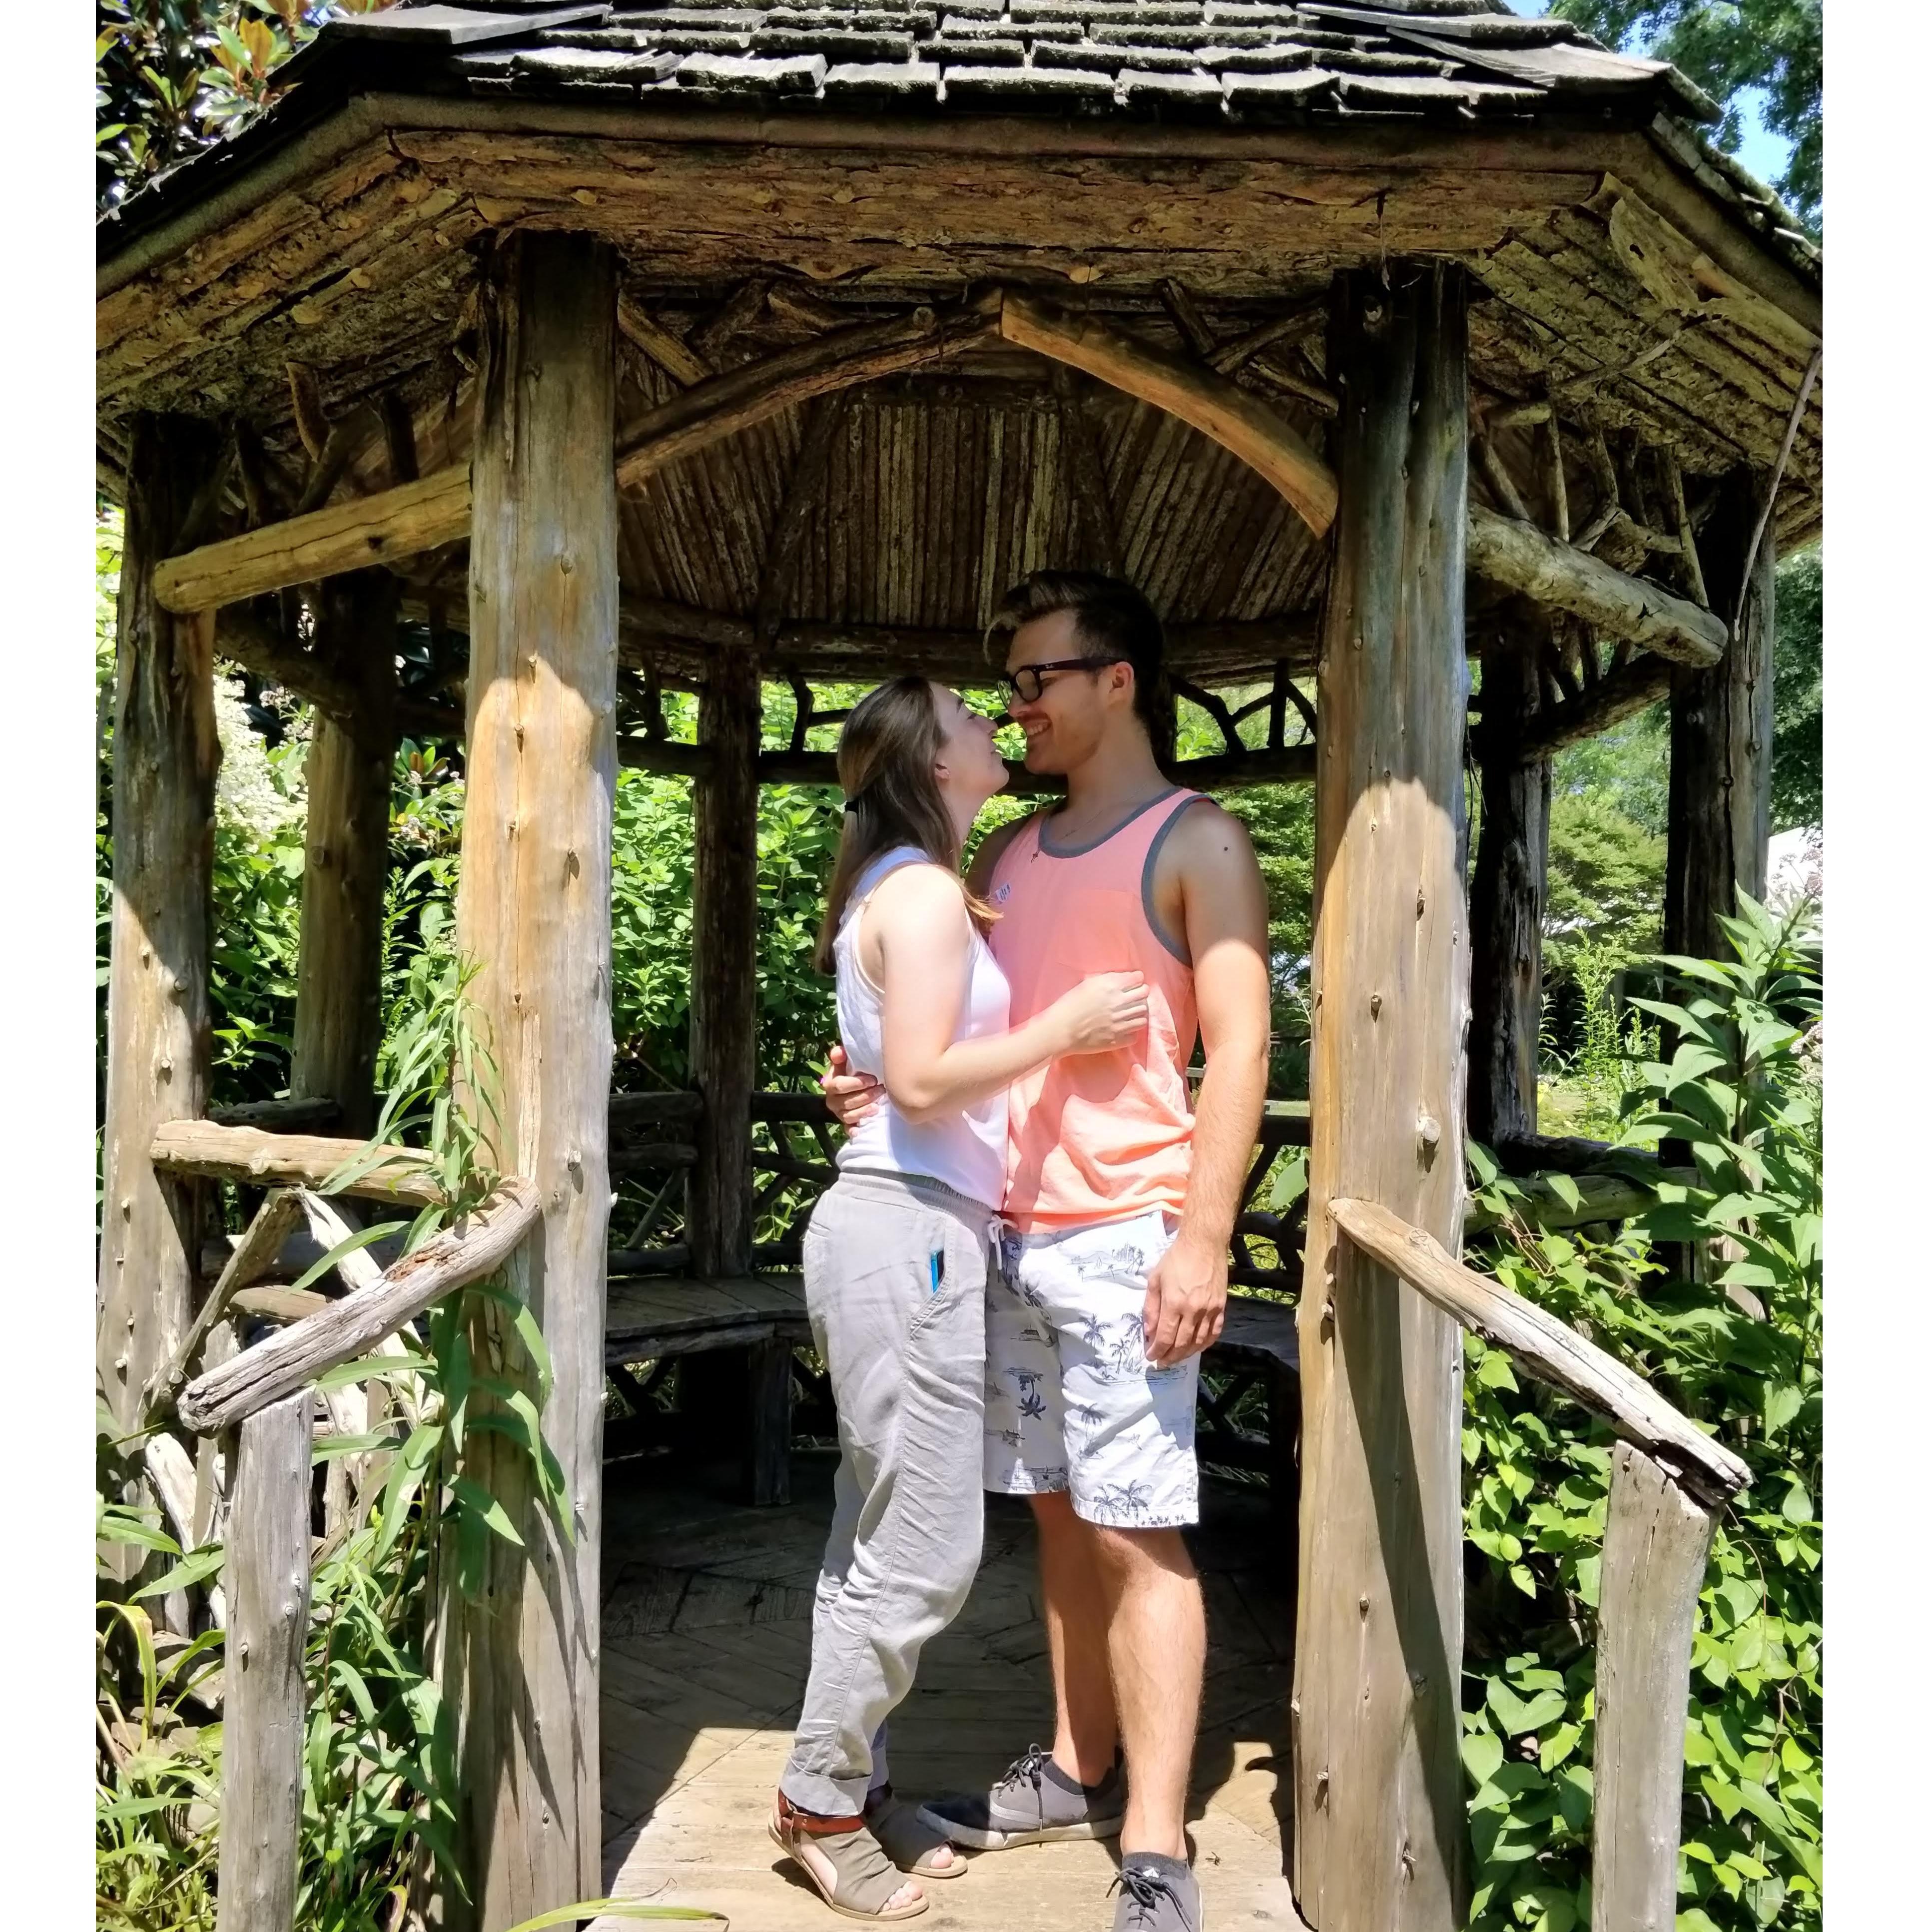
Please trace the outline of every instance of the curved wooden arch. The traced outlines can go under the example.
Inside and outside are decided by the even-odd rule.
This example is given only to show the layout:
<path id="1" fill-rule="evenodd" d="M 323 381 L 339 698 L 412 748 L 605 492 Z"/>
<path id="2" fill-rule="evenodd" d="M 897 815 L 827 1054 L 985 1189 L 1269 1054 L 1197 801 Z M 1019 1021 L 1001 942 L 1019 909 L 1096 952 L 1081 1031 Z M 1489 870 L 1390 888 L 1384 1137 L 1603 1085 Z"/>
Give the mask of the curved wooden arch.
<path id="1" fill-rule="evenodd" d="M 1089 316 L 1064 314 L 1027 298 L 1006 293 L 999 312 L 999 332 L 1004 340 L 1081 370 L 1177 418 L 1226 449 L 1262 476 L 1294 508 L 1317 537 L 1325 536 L 1336 515 L 1339 494 L 1334 473 L 1283 419 L 1252 394 L 1209 366 L 1161 352 Z"/>
<path id="2" fill-rule="evenodd" d="M 1210 366 L 1157 350 L 1091 317 L 1063 314 L 1031 298 L 997 290 L 971 306 L 943 315 L 924 307 L 904 317 L 835 330 L 782 354 L 698 382 L 658 404 L 619 432 L 615 457 L 619 486 L 634 485 L 669 464 L 798 405 L 950 356 L 992 336 L 1081 370 L 1180 420 L 1237 456 L 1286 499 L 1318 536 L 1330 526 L 1338 502 L 1334 473 L 1267 404 Z M 164 609 L 195 612 L 434 548 L 467 536 L 472 512 L 468 465 L 464 464 L 367 497 L 352 499 L 165 560 L 155 568 L 154 595 Z M 1708 665 L 1721 656 L 1728 632 L 1722 618 L 1520 521 L 1471 504 L 1468 541 L 1468 568 L 1546 606 L 1582 615 L 1603 633 L 1680 662 Z"/>
<path id="3" fill-rule="evenodd" d="M 677 460 L 806 402 L 945 358 L 993 336 L 1084 371 L 1185 422 L 1254 468 L 1321 536 L 1334 517 L 1337 495 L 1333 473 L 1280 416 L 1219 371 L 1157 351 L 1090 318 L 1067 316 L 1030 298 L 998 290 L 964 309 L 942 316 L 924 307 L 904 317 L 834 331 L 794 349 L 693 384 L 621 428 L 616 442 L 618 487 L 632 487 Z M 468 466 L 463 464 L 395 488 L 334 505 L 166 560 L 156 569 L 156 597 L 170 610 L 199 610 L 433 548 L 467 534 L 471 511 Z"/>

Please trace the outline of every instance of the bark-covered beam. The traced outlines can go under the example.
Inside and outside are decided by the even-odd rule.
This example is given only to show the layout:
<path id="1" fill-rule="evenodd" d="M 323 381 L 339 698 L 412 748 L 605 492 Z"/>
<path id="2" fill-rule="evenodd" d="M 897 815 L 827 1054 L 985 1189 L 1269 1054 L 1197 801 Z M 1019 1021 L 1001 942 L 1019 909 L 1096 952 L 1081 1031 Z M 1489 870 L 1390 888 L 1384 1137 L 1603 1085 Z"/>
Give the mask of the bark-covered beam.
<path id="1" fill-rule="evenodd" d="M 1336 1198 L 1324 1204 L 1324 1211 L 1354 1246 L 1470 1331 L 1506 1351 L 1517 1364 L 1543 1382 L 1564 1390 L 1610 1424 L 1619 1436 L 1663 1462 L 1708 1499 L 1722 1504 L 1750 1480 L 1748 1466 L 1675 1408 L 1640 1376 L 1550 1312 L 1454 1259 L 1435 1238 L 1376 1202 Z"/>
<path id="2" fill-rule="evenodd" d="M 465 463 L 364 497 L 353 497 L 166 559 L 154 572 L 154 595 L 164 608 L 179 613 L 211 609 L 272 591 L 412 555 L 468 536 L 472 512 L 470 466 Z"/>
<path id="3" fill-rule="evenodd" d="M 1009 291 L 1003 298 L 999 316 L 1000 332 L 1006 340 L 1078 368 L 1185 422 L 1250 465 L 1280 494 L 1318 536 L 1325 534 L 1336 514 L 1335 476 L 1287 422 L 1229 378 L 1209 368 L 1153 348 L 1090 316 L 1066 314 Z"/>
<path id="4" fill-rule="evenodd" d="M 994 332 L 996 319 L 983 306 L 943 316 L 922 307 L 904 317 L 837 331 L 791 350 L 710 378 L 669 398 L 625 427 L 617 440 L 616 474 L 620 488 L 632 488 L 658 470 L 721 439 L 749 428 L 804 402 L 952 356 Z"/>
<path id="5" fill-rule="evenodd" d="M 1524 719 L 1516 741 L 1523 755 L 1546 758 L 1564 747 L 1598 735 L 1669 695 L 1675 669 L 1668 660 L 1646 655 L 1609 674 L 1575 698 L 1551 706 Z M 1491 720 L 1486 711 L 1483 731 L 1490 729 Z"/>
<path id="6" fill-rule="evenodd" d="M 1625 573 L 1525 521 L 1499 515 L 1472 502 L 1468 512 L 1468 563 L 1470 571 L 1549 608 L 1570 611 L 1611 638 L 1625 638 L 1658 656 L 1691 665 L 1714 664 L 1724 652 L 1727 632 L 1721 619 L 1655 584 Z"/>

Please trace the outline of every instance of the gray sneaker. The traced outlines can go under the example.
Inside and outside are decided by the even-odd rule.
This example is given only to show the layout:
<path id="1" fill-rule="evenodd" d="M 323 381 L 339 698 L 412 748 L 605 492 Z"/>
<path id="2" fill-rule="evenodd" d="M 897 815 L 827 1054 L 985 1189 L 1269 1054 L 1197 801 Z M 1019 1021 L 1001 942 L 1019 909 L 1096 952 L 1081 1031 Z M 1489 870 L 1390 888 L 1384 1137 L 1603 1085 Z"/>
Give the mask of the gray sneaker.
<path id="1" fill-rule="evenodd" d="M 1122 1869 L 1114 1883 L 1120 1894 L 1112 1932 L 1202 1932 L 1203 1921 L 1200 1887 L 1192 1871 L 1185 1860 L 1150 1853 L 1124 1853 Z"/>
<path id="2" fill-rule="evenodd" d="M 1124 1782 L 1118 1760 L 1098 1784 L 1082 1787 L 1060 1770 L 1036 1744 L 1012 1764 L 989 1791 L 935 1799 L 920 1808 L 919 1819 L 960 1846 L 982 1850 L 998 1850 L 1064 1840 L 1109 1838 L 1118 1834 L 1125 1810 Z"/>

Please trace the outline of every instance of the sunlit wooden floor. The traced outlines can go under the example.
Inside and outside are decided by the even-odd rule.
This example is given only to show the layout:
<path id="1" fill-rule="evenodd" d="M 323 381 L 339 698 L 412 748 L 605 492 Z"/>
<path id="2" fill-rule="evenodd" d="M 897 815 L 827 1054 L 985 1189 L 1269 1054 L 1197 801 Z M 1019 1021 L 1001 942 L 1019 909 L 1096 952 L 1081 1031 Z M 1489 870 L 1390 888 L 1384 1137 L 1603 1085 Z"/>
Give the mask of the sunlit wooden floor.
<path id="1" fill-rule="evenodd" d="M 727 1914 L 736 1932 L 826 1932 L 839 1923 L 767 1839 L 766 1821 L 800 1700 L 808 1656 L 812 1592 L 830 1510 L 830 1457 L 802 1454 L 794 1459 L 794 1503 L 758 1511 L 720 1500 L 729 1487 L 674 1482 L 663 1460 L 615 1466 L 607 1490 L 602 1725 L 605 1885 L 614 1896 L 710 1907 Z M 1206 1584 L 1210 1622 L 1208 1682 L 1190 1819 L 1208 1926 L 1296 1928 L 1276 1804 L 1287 1804 L 1288 1606 L 1270 1571 L 1264 1506 L 1259 1494 L 1210 1482 L 1195 1550 Z M 910 1798 L 983 1784 L 1033 1742 L 1051 1744 L 1051 1689 L 1038 1609 L 1030 1520 L 1024 1504 L 992 1499 L 985 1559 L 972 1597 L 958 1621 L 928 1648 L 914 1693 L 892 1721 L 895 1787 Z M 927 1887 L 932 1907 L 917 1922 L 941 1932 L 1105 1932 L 1112 1920 L 1113 1847 L 1084 1842 L 974 1856 L 964 1877 Z"/>

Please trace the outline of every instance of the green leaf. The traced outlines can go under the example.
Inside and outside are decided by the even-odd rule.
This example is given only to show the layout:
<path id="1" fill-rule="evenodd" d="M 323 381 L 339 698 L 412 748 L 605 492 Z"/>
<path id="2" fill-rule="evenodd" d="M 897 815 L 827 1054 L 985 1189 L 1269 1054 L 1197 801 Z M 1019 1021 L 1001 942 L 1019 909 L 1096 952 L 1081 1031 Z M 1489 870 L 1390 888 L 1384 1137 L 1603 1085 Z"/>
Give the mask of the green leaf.
<path id="1" fill-rule="evenodd" d="M 1276 1177 L 1270 1197 L 1270 1208 L 1276 1214 L 1285 1214 L 1307 1190 L 1307 1150 L 1303 1148 L 1293 1150 L 1286 1159 Z"/>
<path id="2" fill-rule="evenodd" d="M 314 1463 L 321 1466 L 345 1456 L 397 1448 L 401 1439 L 392 1430 L 376 1430 L 351 1436 L 321 1436 L 316 1439 L 312 1454 Z"/>
<path id="3" fill-rule="evenodd" d="M 1478 1364 L 1475 1378 L 1480 1387 L 1516 1392 L 1519 1388 L 1508 1356 L 1501 1348 L 1490 1347 L 1484 1352 Z"/>
<path id="4" fill-rule="evenodd" d="M 407 1224 L 400 1222 L 376 1223 L 351 1234 L 332 1247 L 299 1277 L 293 1286 L 296 1290 L 304 1289 L 338 1266 L 340 1261 L 376 1242 L 402 1231 Z"/>
<path id="5" fill-rule="evenodd" d="M 1486 1700 L 1507 1736 L 1516 1736 L 1538 1730 L 1542 1726 L 1562 1715 L 1567 1708 L 1567 1699 L 1561 1690 L 1544 1690 L 1528 1699 L 1520 1698 L 1498 1678 L 1490 1679 Z"/>
<path id="6" fill-rule="evenodd" d="M 136 1601 L 178 1589 L 186 1589 L 220 1573 L 225 1557 L 223 1546 L 214 1544 L 201 1547 L 157 1580 L 134 1593 Z"/>
<path id="7" fill-rule="evenodd" d="M 472 1478 L 460 1474 L 454 1478 L 452 1486 L 464 1513 L 500 1537 L 520 1548 L 524 1541 L 500 1502 Z"/>
<path id="8" fill-rule="evenodd" d="M 1588 1829 L 1592 1814 L 1594 1784 L 1592 1772 L 1589 1766 L 1570 1763 L 1562 1767 L 1555 1782 L 1558 1807 L 1566 1824 L 1574 1835 L 1582 1836 Z"/>
<path id="9" fill-rule="evenodd" d="M 1714 1621 L 1719 1630 L 1729 1630 L 1741 1624 L 1755 1612 L 1762 1599 L 1762 1588 L 1754 1580 L 1732 1576 L 1718 1586 L 1710 1593 L 1716 1616 Z"/>
<path id="10" fill-rule="evenodd" d="M 1803 1392 L 1796 1384 L 1786 1383 L 1774 1385 L 1768 1392 L 1764 1406 L 1764 1426 L 1767 1437 L 1776 1436 L 1796 1417 L 1803 1402 Z"/>
<path id="11" fill-rule="evenodd" d="M 1504 1742 L 1493 1732 L 1485 1730 L 1468 1733 L 1462 1739 L 1461 1755 L 1466 1772 L 1478 1789 L 1489 1783 L 1504 1760 Z"/>

